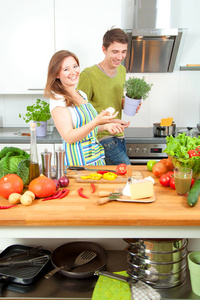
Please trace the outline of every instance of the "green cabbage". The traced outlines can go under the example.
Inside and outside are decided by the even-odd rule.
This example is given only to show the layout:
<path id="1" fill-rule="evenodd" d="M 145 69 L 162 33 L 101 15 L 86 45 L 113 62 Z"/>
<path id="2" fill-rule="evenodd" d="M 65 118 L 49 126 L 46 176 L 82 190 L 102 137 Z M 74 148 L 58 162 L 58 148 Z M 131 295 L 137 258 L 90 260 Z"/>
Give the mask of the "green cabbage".
<path id="1" fill-rule="evenodd" d="M 14 147 L 4 147 L 0 152 L 0 178 L 1 178 L 7 174 L 17 174 L 18 168 L 20 162 L 26 159 L 28 160 L 30 156 L 28 153 L 21 149 Z M 21 176 L 20 176 L 22 179 L 23 181 L 22 174 Z"/>

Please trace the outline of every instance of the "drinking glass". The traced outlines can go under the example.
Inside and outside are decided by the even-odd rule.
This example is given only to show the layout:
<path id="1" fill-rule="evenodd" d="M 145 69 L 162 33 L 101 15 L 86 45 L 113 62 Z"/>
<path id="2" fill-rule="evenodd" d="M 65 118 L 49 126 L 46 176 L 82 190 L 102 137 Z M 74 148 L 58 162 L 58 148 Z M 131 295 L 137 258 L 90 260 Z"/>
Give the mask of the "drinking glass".
<path id="1" fill-rule="evenodd" d="M 182 195 L 187 195 L 189 191 L 191 186 L 192 176 L 193 172 L 192 169 L 188 168 L 181 167 L 179 168 L 175 168 L 174 171 L 175 187 L 178 195 L 184 196 Z"/>

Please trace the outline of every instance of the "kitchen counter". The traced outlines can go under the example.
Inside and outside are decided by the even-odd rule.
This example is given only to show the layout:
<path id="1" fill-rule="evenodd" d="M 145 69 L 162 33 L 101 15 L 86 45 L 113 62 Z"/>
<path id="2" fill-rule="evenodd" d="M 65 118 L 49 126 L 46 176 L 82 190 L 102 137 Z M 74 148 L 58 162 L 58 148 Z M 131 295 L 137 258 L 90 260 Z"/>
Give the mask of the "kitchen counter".
<path id="1" fill-rule="evenodd" d="M 96 187 L 96 192 L 92 195 L 89 183 L 77 183 L 75 179 L 68 174 L 70 181 L 70 192 L 67 197 L 60 200 L 43 201 L 40 199 L 34 201 L 32 205 L 27 207 L 22 205 L 6 210 L 1 210 L 0 227 L 1 225 L 0 237 L 12 237 L 14 235 L 25 238 L 32 237 L 42 238 L 46 237 L 47 232 L 51 233 L 51 237 L 72 238 L 75 236 L 78 238 L 93 238 L 98 236 L 100 238 L 113 238 L 136 237 L 155 237 L 159 238 L 166 237 L 177 237 L 177 234 L 182 237 L 199 238 L 200 212 L 200 202 L 194 207 L 189 207 L 186 201 L 186 197 L 178 196 L 175 190 L 161 186 L 158 179 L 152 173 L 147 170 L 146 166 L 132 166 L 132 172 L 140 171 L 143 177 L 150 176 L 155 178 L 155 201 L 151 203 L 132 203 L 113 201 L 101 206 L 97 206 L 97 194 L 99 190 L 107 190 L 111 192 L 120 187 L 123 188 L 125 183 L 116 184 L 114 183 L 95 183 Z M 89 195 L 89 199 L 85 199 L 79 196 L 77 190 L 84 185 L 85 193 Z M 0 198 L 0 205 L 7 205 L 7 200 Z M 116 169 L 113 165 L 108 167 Z"/>
<path id="2" fill-rule="evenodd" d="M 126 129 L 125 130 L 125 134 L 126 142 L 128 143 L 132 142 L 139 143 L 161 143 L 165 144 L 167 140 L 163 137 L 153 137 L 153 128 L 128 128 Z M 30 143 L 30 137 L 28 136 L 23 136 L 17 133 L 20 131 L 24 133 L 28 133 L 30 132 L 29 128 L 25 127 L 26 128 L 12 127 L 1 127 L 0 130 L 0 143 Z M 37 137 L 37 143 L 39 144 L 62 143 L 62 140 L 56 128 L 54 127 L 53 131 L 51 134 L 47 134 L 46 137 Z"/>
<path id="3" fill-rule="evenodd" d="M 153 134 L 153 127 L 131 127 L 125 129 L 125 135 L 126 143 L 144 143 L 148 144 L 153 143 L 158 144 L 166 144 L 166 138 L 164 137 L 154 137 Z M 30 143 L 30 137 L 28 136 L 23 136 L 17 133 L 21 132 L 24 133 L 29 133 L 30 131 L 28 127 L 20 128 L 22 127 L 0 127 L 0 143 L 18 143 L 25 144 Z M 37 137 L 37 143 L 40 144 L 49 144 L 62 143 L 62 140 L 60 135 L 55 127 L 54 126 L 52 134 L 47 134 L 46 137 Z M 185 130 L 186 132 L 186 128 L 184 128 L 180 127 L 176 129 L 176 134 L 177 134 L 179 130 Z M 198 132 L 197 128 L 194 128 L 195 131 Z"/>
<path id="4" fill-rule="evenodd" d="M 20 132 L 23 133 L 30 133 L 30 132 L 29 128 L 25 127 L 24 128 L 14 127 L 0 127 L 0 143 L 4 144 L 8 143 L 9 144 L 15 143 L 22 144 L 30 144 L 30 136 L 25 135 L 21 135 Z M 40 144 L 47 144 L 62 143 L 62 140 L 56 128 L 54 128 L 52 133 L 50 134 L 48 134 L 44 137 L 37 137 L 37 143 Z"/>
<path id="5" fill-rule="evenodd" d="M 49 238 L 54 239 L 64 238 L 66 243 L 68 239 L 106 239 L 119 238 L 194 238 L 199 239 L 200 212 L 200 202 L 193 208 L 189 207 L 186 202 L 186 197 L 177 196 L 176 192 L 170 188 L 162 187 L 159 182 L 158 178 L 154 177 L 152 173 L 147 170 L 146 166 L 132 166 L 132 175 L 140 171 L 143 177 L 152 176 L 155 180 L 155 201 L 151 203 L 132 203 L 113 201 L 101 206 L 96 205 L 98 190 L 107 190 L 111 192 L 118 188 L 122 188 L 125 183 L 115 184 L 111 182 L 107 183 L 95 183 L 96 189 L 95 193 L 91 195 L 91 188 L 89 183 L 77 183 L 75 178 L 69 176 L 70 182 L 70 192 L 67 197 L 59 200 L 51 200 L 42 202 L 42 199 L 35 200 L 31 206 L 22 206 L 21 204 L 16 207 L 5 210 L 1 210 L 0 225 L 0 236 L 1 240 L 6 238 L 31 239 Z M 56 274 L 53 278 L 48 281 L 42 278 L 37 285 L 32 287 L 30 291 L 24 287 L 24 291 L 18 290 L 19 286 L 9 286 L 4 293 L 3 298 L 10 299 L 91 299 L 93 289 L 95 285 L 97 278 L 91 278 L 84 280 L 84 284 L 76 280 L 67 279 L 60 274 Z M 164 299 L 199 299 L 191 290 L 189 275 L 186 279 L 180 286 L 169 289 L 163 289 L 159 291 Z M 124 251 L 110 251 L 109 263 L 106 268 L 110 271 L 119 271 L 127 269 L 126 254 Z M 84 186 L 85 194 L 89 195 L 89 199 L 82 198 L 78 195 L 77 191 L 80 186 Z M 0 197 L 0 205 L 6 205 L 8 201 Z M 115 169 L 115 166 L 107 166 L 111 168 Z"/>

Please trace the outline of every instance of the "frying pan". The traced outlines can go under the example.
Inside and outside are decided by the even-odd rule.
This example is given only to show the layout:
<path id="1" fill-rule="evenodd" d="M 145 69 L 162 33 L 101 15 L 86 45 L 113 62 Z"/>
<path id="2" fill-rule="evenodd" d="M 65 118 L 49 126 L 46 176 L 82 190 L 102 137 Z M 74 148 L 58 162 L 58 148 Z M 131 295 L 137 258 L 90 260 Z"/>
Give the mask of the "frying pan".
<path id="1" fill-rule="evenodd" d="M 64 269 L 57 271 L 60 273 L 65 276 L 72 278 L 87 278 L 93 276 L 95 271 L 101 269 L 107 264 L 108 260 L 108 256 L 107 252 L 104 248 L 97 244 L 92 242 L 72 242 L 60 246 L 54 250 L 51 259 L 52 265 L 56 268 L 58 267 L 71 265 L 75 260 L 78 255 L 83 251 L 87 251 L 88 250 L 97 253 L 97 256 L 91 261 L 86 264 L 83 265 L 72 269 L 73 270 L 68 270 L 68 271 Z"/>
<path id="2" fill-rule="evenodd" d="M 43 254 L 47 255 L 47 258 L 45 262 L 41 265 L 34 266 L 30 265 L 22 266 L 6 266 L 0 267 L 0 297 L 2 296 L 3 290 L 4 289 L 6 288 L 8 284 L 15 283 L 23 285 L 28 285 L 33 283 L 43 276 L 43 273 L 47 267 L 50 262 L 51 254 L 52 253 L 48 250 L 41 249 L 43 251 L 39 253 L 39 255 Z M 32 248 L 32 247 L 21 245 L 16 244 L 6 248 L 0 255 L 0 259 L 15 254 L 20 254 Z"/>

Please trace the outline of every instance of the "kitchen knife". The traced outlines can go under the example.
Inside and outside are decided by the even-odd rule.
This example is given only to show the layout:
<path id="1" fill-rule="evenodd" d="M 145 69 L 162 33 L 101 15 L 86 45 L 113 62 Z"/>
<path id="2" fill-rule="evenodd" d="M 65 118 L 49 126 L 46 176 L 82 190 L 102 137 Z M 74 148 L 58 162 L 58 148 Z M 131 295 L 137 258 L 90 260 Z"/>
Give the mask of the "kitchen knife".
<path id="1" fill-rule="evenodd" d="M 110 201 L 118 200 L 122 199 L 125 200 L 129 200 L 132 198 L 129 196 L 124 195 L 121 193 L 112 193 L 105 191 L 99 191 L 98 196 L 101 197 L 97 200 L 97 204 L 100 205 L 104 204 Z"/>
<path id="2" fill-rule="evenodd" d="M 83 170 L 87 171 L 85 170 L 92 171 L 104 171 L 116 173 L 116 171 L 107 169 L 95 169 L 83 167 L 75 166 L 70 166 L 66 168 L 69 170 L 70 170 L 85 171 Z"/>

